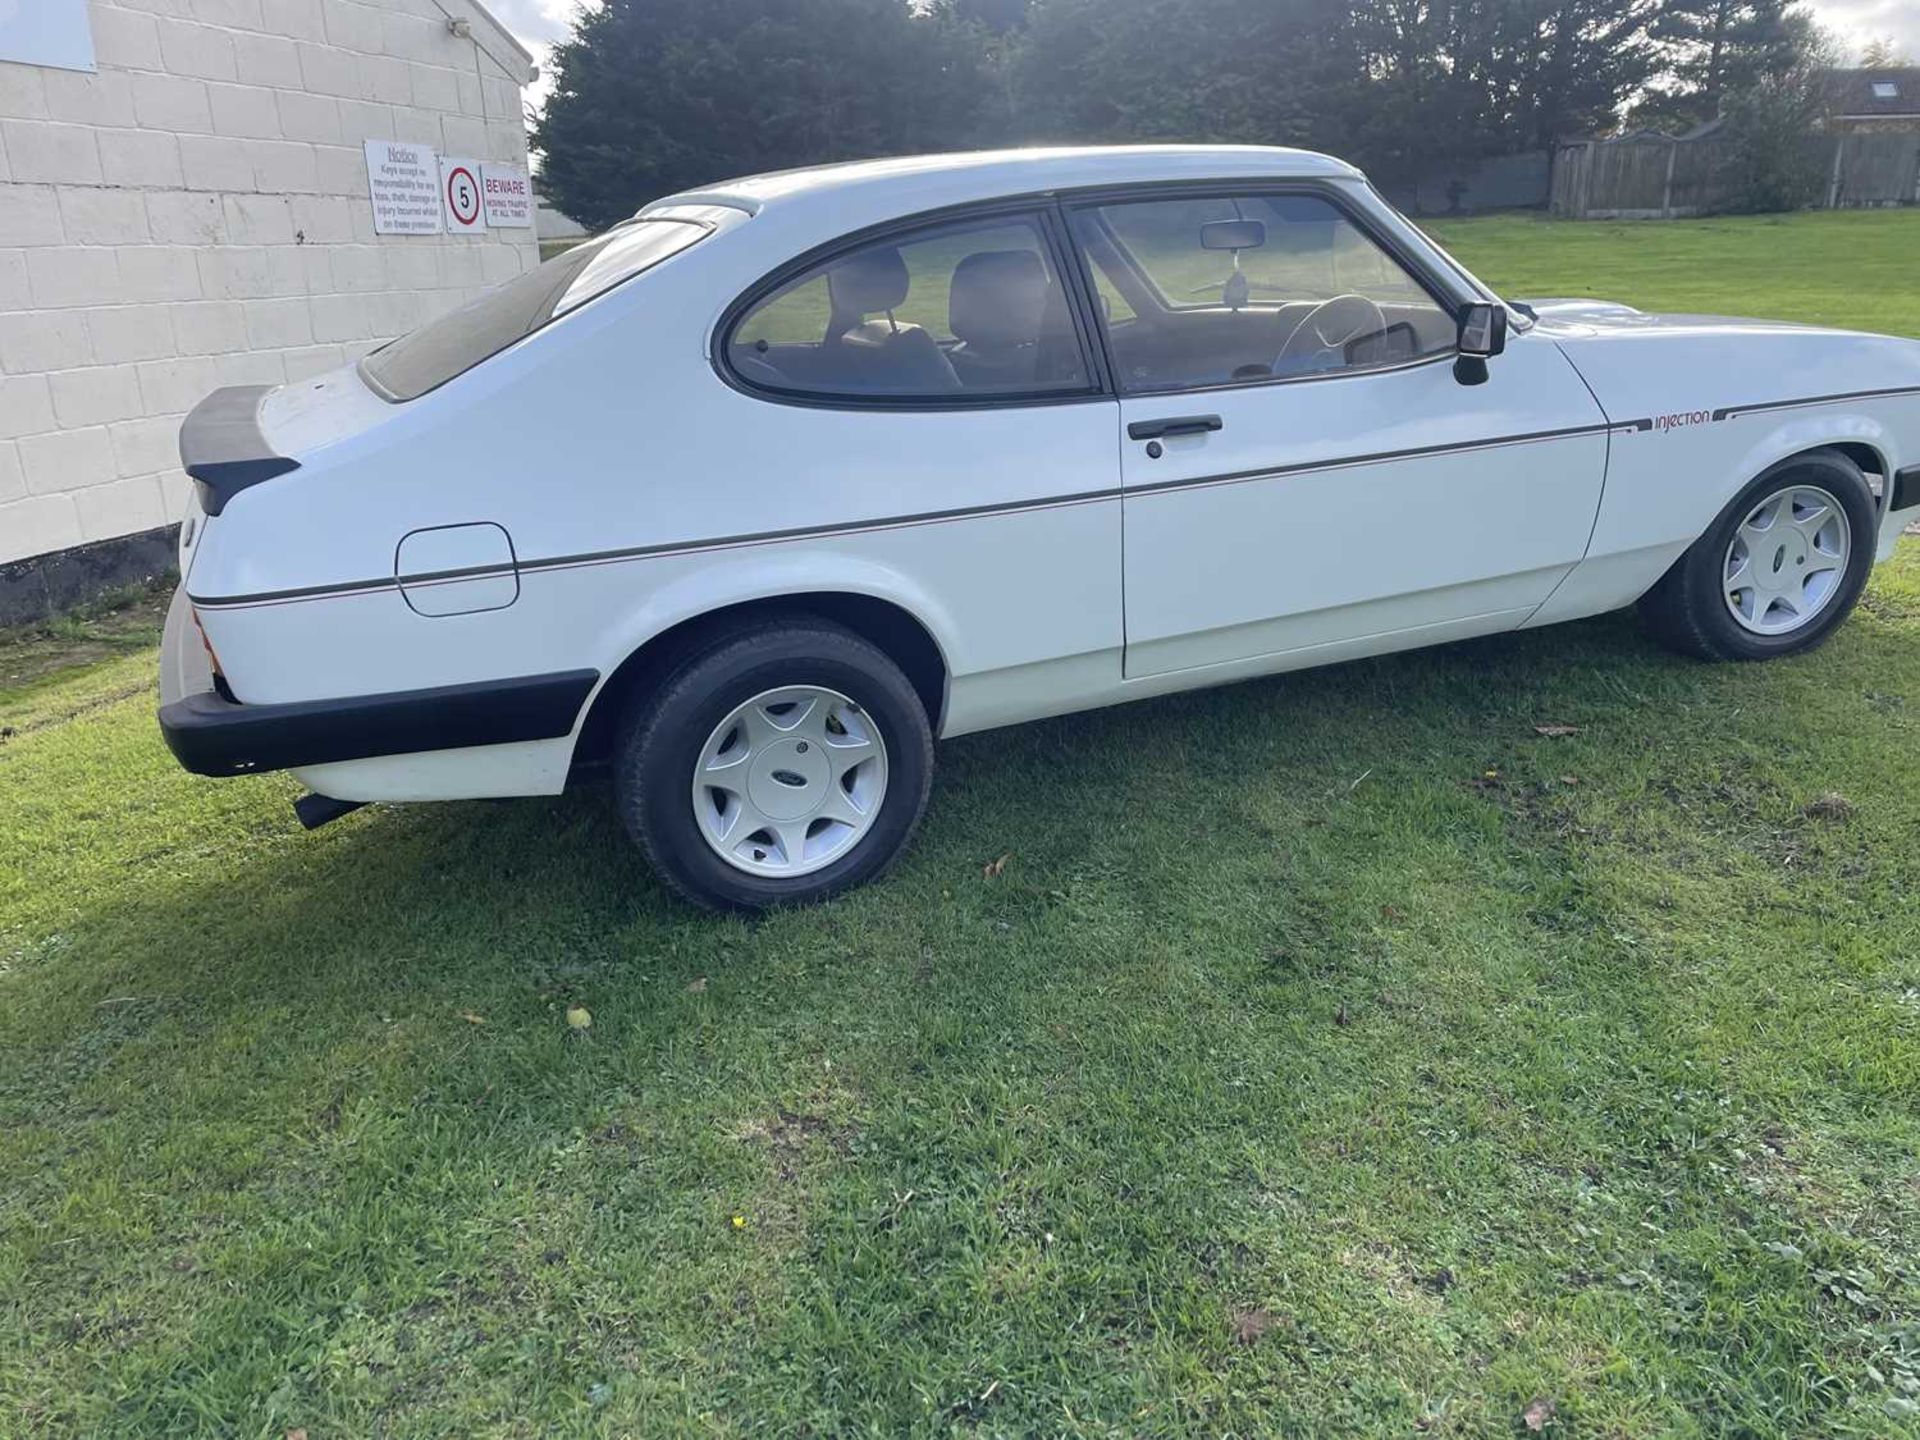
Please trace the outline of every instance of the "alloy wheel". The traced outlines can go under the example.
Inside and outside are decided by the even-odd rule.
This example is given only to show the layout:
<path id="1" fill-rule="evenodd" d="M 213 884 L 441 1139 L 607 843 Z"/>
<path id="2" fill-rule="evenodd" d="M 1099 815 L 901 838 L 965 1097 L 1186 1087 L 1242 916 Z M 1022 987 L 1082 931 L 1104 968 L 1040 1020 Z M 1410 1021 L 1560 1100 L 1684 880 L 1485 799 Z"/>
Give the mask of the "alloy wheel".
<path id="1" fill-rule="evenodd" d="M 716 854 L 736 869 L 763 876 L 792 877 L 817 871 L 848 853 L 869 832 L 885 800 L 888 772 L 885 741 L 869 715 L 845 695 L 823 687 L 797 686 L 764 691 L 736 707 L 715 726 L 699 753 L 692 779 L 692 800 L 700 833 Z"/>
<path id="2" fill-rule="evenodd" d="M 1846 513 L 1832 493 L 1815 486 L 1792 485 L 1763 497 L 1749 512 L 1729 541 L 1723 564 L 1723 592 L 1729 612 L 1743 629 L 1765 636 L 1787 635 L 1811 623 L 1841 590 L 1851 551 L 1851 529 Z"/>

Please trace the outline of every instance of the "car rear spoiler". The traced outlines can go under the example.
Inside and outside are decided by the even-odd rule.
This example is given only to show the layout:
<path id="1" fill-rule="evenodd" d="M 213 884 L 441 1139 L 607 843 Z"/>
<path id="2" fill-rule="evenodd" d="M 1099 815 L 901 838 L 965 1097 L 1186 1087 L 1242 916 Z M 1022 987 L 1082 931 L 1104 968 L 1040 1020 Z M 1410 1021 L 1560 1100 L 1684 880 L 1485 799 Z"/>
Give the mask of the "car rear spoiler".
<path id="1" fill-rule="evenodd" d="M 195 481 L 202 509 L 209 515 L 219 515 L 228 501 L 240 491 L 300 468 L 296 460 L 276 454 L 267 440 L 259 419 L 263 402 L 274 386 L 257 385 L 221 388 L 206 397 L 187 415 L 180 432 L 180 452 L 185 472 Z"/>

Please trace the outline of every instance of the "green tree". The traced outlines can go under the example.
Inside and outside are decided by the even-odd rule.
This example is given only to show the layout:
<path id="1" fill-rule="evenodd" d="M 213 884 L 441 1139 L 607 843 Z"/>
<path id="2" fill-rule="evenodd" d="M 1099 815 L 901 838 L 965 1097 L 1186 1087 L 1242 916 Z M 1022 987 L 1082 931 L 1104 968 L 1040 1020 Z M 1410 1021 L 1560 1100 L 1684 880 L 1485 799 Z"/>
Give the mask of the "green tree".
<path id="1" fill-rule="evenodd" d="M 1015 67 L 1013 126 L 1022 137 L 1067 140 L 1186 139 L 1298 144 L 1337 151 L 1390 180 L 1490 154 L 1542 148 L 1561 136 L 1609 124 L 1625 96 L 1643 84 L 1656 66 L 1647 31 L 1661 0 L 1123 0 L 1036 0 Z"/>
<path id="2" fill-rule="evenodd" d="M 1342 149 L 1363 77 L 1347 6 L 1342 0 L 1036 0 L 1023 43 L 1014 59 L 1015 129 L 1022 139 L 1062 141 L 1187 140 L 1311 145 Z"/>
<path id="3" fill-rule="evenodd" d="M 1891 37 L 1878 37 L 1868 42 L 1863 46 L 1858 66 L 1863 69 L 1881 69 L 1910 67 L 1915 63 L 1912 54 L 1898 41 Z"/>
<path id="4" fill-rule="evenodd" d="M 1732 195 L 1730 209 L 1752 212 L 1788 211 L 1816 203 L 1829 174 L 1833 142 L 1819 135 L 1827 104 L 1826 71 L 1833 58 L 1832 46 L 1816 33 L 1794 63 L 1760 76 L 1725 96 L 1720 110 L 1728 152 L 1725 175 Z"/>
<path id="5" fill-rule="evenodd" d="M 1656 63 L 1647 30 L 1657 14 L 1657 0 L 1455 0 L 1451 4 L 1404 0 L 1357 0 L 1355 21 L 1372 84 L 1356 138 L 1373 164 L 1387 174 L 1415 172 L 1488 154 L 1540 149 L 1569 134 L 1587 132 L 1610 123 L 1624 97 L 1646 82 Z"/>
<path id="6" fill-rule="evenodd" d="M 1667 57 L 1667 80 L 1652 90 L 1635 111 L 1634 123 L 1678 129 L 1717 118 L 1728 96 L 1753 89 L 1763 78 L 1784 76 L 1795 69 L 1818 44 L 1817 28 L 1795 0 L 1667 0 L 1650 32 Z"/>
<path id="7" fill-rule="evenodd" d="M 729 176 L 882 154 L 957 148 L 974 141 L 990 84 L 972 28 L 898 0 L 608 0 L 600 9 L 584 10 L 551 59 L 554 89 L 532 132 L 545 191 L 559 208 L 595 230 L 622 219 L 651 198 Z"/>

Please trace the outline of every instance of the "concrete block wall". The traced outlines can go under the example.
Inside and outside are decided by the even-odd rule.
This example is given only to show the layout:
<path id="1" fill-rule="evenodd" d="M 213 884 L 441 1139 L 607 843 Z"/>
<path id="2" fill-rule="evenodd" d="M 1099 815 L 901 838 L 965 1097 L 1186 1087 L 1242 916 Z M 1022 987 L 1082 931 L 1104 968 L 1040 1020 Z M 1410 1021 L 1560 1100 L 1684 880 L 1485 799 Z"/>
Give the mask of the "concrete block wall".
<path id="1" fill-rule="evenodd" d="M 218 385 L 293 381 L 342 363 L 538 263 L 532 228 L 465 236 L 375 236 L 362 142 L 419 141 L 446 155 L 525 165 L 526 144 L 520 87 L 532 75 L 498 36 L 456 36 L 447 21 L 471 8 L 425 0 L 90 0 L 97 75 L 0 61 L 0 564 L 149 529 L 177 519 L 186 494 L 175 445 L 181 415 Z"/>

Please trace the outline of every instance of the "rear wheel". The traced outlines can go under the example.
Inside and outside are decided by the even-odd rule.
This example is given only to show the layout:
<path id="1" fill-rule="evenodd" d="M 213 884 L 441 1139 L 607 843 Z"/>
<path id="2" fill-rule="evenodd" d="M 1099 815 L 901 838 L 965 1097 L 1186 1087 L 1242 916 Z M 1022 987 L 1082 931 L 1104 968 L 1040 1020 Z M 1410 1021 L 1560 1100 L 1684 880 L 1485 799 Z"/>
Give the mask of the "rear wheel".
<path id="1" fill-rule="evenodd" d="M 706 908 L 754 910 L 821 899 L 881 875 L 904 850 L 924 809 L 931 776 L 931 736 L 927 716 L 910 682 L 886 655 L 863 638 L 824 621 L 795 619 L 735 632 L 686 657 L 628 722 L 616 755 L 616 800 L 624 822 L 666 884 L 682 897 Z"/>
<path id="2" fill-rule="evenodd" d="M 1815 451 L 1776 465 L 1749 484 L 1640 602 L 1641 615 L 1651 633 L 1670 647 L 1708 659 L 1764 659 L 1806 651 L 1822 642 L 1846 618 L 1863 590 L 1872 561 L 1876 514 L 1872 493 L 1859 467 L 1839 452 Z"/>

